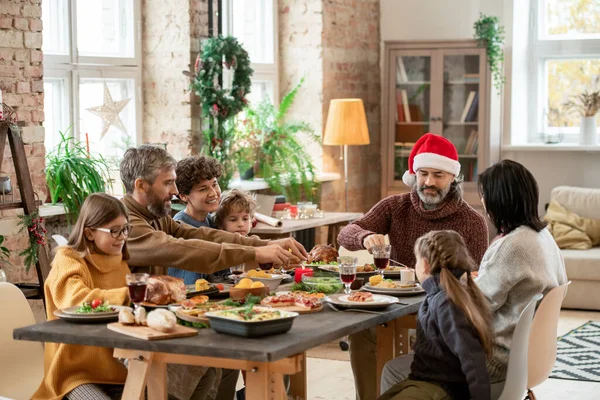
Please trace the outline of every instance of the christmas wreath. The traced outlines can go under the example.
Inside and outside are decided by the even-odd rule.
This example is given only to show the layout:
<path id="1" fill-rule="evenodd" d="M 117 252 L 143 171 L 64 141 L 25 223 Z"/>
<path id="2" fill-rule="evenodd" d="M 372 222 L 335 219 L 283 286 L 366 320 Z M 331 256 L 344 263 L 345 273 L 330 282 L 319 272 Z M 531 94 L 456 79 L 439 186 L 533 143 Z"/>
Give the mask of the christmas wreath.
<path id="1" fill-rule="evenodd" d="M 246 96 L 251 90 L 251 76 L 253 71 L 250 67 L 250 62 L 248 54 L 234 37 L 225 37 L 219 36 L 207 39 L 203 46 L 202 52 L 198 56 L 195 63 L 195 75 L 192 81 L 192 87 L 201 100 L 203 114 L 212 116 L 222 120 L 235 115 L 241 111 L 247 104 Z M 225 89 L 220 86 L 217 77 L 221 75 L 224 67 L 234 71 L 231 89 Z"/>

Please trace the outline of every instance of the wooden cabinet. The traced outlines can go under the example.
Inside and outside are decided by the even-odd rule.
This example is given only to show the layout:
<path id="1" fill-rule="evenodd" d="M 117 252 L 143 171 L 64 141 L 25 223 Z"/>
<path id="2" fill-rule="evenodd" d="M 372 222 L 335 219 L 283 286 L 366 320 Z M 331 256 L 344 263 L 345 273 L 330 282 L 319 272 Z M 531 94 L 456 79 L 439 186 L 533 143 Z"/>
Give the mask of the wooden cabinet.
<path id="1" fill-rule="evenodd" d="M 491 79 L 484 48 L 478 48 L 475 41 L 429 42 L 394 42 L 386 41 L 385 46 L 383 86 L 382 163 L 382 197 L 411 190 L 402 181 L 402 176 L 408 168 L 408 157 L 415 142 L 424 134 L 428 132 L 444 136 L 457 147 L 464 181 L 465 200 L 479 208 L 480 202 L 477 192 L 477 174 L 499 159 L 500 139 L 490 137 L 490 109 Z"/>

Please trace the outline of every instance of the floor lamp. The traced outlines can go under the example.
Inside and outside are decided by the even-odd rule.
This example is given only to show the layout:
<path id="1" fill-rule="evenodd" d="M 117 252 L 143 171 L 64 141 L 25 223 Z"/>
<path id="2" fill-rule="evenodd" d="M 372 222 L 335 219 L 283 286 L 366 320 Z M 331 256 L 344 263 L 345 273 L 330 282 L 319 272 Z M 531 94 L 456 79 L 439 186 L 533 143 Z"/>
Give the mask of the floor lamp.
<path id="1" fill-rule="evenodd" d="M 349 212 L 348 187 L 348 145 L 366 145 L 370 143 L 368 129 L 364 107 L 362 99 L 333 99 L 330 102 L 323 143 L 325 145 L 338 145 L 343 146 L 343 156 L 339 158 L 344 160 L 345 200 L 346 212 Z"/>

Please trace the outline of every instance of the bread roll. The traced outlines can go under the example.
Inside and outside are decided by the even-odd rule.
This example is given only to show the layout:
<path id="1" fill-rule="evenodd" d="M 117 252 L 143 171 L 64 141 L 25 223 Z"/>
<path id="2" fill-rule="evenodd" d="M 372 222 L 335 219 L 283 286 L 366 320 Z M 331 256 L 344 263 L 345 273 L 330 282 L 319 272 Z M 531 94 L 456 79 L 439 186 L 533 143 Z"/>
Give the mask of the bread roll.
<path id="1" fill-rule="evenodd" d="M 148 327 L 161 332 L 169 332 L 175 329 L 176 323 L 176 318 L 174 314 L 170 311 L 163 309 L 156 309 L 148 313 L 147 319 L 147 323 Z"/>
<path id="2" fill-rule="evenodd" d="M 147 324 L 147 314 L 145 308 L 141 307 L 138 307 L 134 312 L 135 322 L 137 325 L 146 326 Z"/>
<path id="3" fill-rule="evenodd" d="M 135 318 L 131 310 L 127 309 L 122 309 L 119 311 L 118 318 L 118 322 L 124 325 L 132 325 L 136 323 Z"/>

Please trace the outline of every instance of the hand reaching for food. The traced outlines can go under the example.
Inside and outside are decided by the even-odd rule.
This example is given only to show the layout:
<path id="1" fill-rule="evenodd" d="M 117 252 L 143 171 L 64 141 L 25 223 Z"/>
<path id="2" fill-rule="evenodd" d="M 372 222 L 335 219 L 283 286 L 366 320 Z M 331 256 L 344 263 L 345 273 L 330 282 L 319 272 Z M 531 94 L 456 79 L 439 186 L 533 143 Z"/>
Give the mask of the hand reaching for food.
<path id="1" fill-rule="evenodd" d="M 292 257 L 292 253 L 277 245 L 267 245 L 269 246 L 259 247 L 255 248 L 255 259 L 258 263 L 262 264 L 273 263 L 278 265 L 282 265 L 286 263 Z"/>
<path id="2" fill-rule="evenodd" d="M 301 260 L 306 260 L 308 254 L 307 253 L 303 245 L 297 241 L 293 238 L 282 238 L 284 239 L 271 240 L 268 245 L 277 245 L 281 247 L 286 250 L 290 251 L 293 255 Z"/>
<path id="3" fill-rule="evenodd" d="M 378 234 L 372 234 L 368 236 L 363 240 L 363 247 L 371 253 L 371 249 L 373 246 L 384 245 L 385 245 L 385 240 L 384 235 Z"/>

